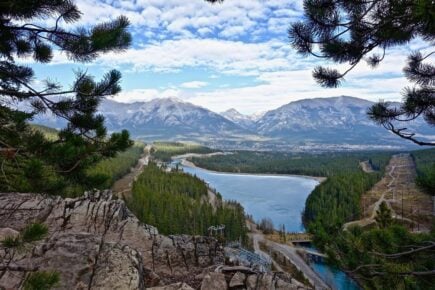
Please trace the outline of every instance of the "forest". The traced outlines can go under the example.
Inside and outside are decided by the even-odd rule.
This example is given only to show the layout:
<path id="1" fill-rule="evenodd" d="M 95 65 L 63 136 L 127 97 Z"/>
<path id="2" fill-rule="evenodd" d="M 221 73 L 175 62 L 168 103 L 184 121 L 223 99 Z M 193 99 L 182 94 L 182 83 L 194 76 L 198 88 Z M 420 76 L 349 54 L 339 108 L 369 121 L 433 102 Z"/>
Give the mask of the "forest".
<path id="1" fill-rule="evenodd" d="M 170 142 L 153 142 L 152 156 L 153 158 L 164 162 L 170 162 L 172 156 L 180 155 L 188 153 L 196 153 L 205 154 L 215 152 L 215 150 L 207 147 L 192 143 Z"/>
<path id="2" fill-rule="evenodd" d="M 428 149 L 426 150 L 420 150 L 412 152 L 412 155 L 416 164 L 417 174 L 417 185 L 426 193 L 431 195 L 435 195 L 435 149 Z"/>
<path id="3" fill-rule="evenodd" d="M 345 174 L 339 174 L 331 176 L 324 182 L 317 186 L 307 199 L 303 216 L 304 222 L 307 226 L 309 231 L 315 234 L 316 240 L 321 243 L 328 241 L 330 238 L 330 234 L 340 231 L 342 226 L 346 222 L 360 218 L 360 197 L 367 191 L 371 189 L 374 185 L 383 176 L 379 173 L 367 173 L 355 171 Z"/>
<path id="4" fill-rule="evenodd" d="M 4 192 L 36 192 L 45 193 L 67 197 L 72 197 L 81 196 L 83 192 L 94 188 L 103 189 L 110 188 L 114 182 L 128 172 L 132 166 L 134 166 L 143 152 L 144 144 L 138 141 L 134 145 L 122 152 L 117 153 L 114 157 L 105 158 L 89 166 L 81 175 L 76 178 L 65 178 L 60 174 L 51 166 L 39 160 L 17 156 L 13 160 L 4 155 L 0 155 L 0 162 L 2 165 L 2 174 L 0 174 L 0 190 Z M 32 125 L 28 128 L 36 133 L 35 137 L 40 135 L 47 140 L 55 141 L 58 137 L 59 131 L 55 129 L 39 125 Z"/>
<path id="5" fill-rule="evenodd" d="M 383 227 L 379 226 L 363 229 L 356 227 L 346 231 L 341 230 L 344 223 L 359 218 L 361 213 L 360 202 L 361 196 L 373 187 L 382 177 L 393 152 L 365 152 L 320 154 L 314 155 L 302 154 L 258 152 L 235 152 L 234 154 L 190 159 L 198 166 L 220 171 L 237 172 L 302 174 L 328 177 L 327 180 L 318 185 L 307 199 L 303 219 L 308 231 L 313 234 L 315 245 L 330 256 L 329 262 L 346 271 L 368 289 L 430 289 L 433 285 L 433 275 L 412 275 L 408 273 L 424 273 L 435 266 L 430 250 L 418 252 L 413 256 L 407 254 L 399 255 L 411 246 L 424 248 L 430 246 L 427 241 L 434 241 L 434 233 L 411 234 L 406 228 L 393 222 L 385 222 Z M 435 168 L 435 149 L 414 151 L 411 153 L 415 161 L 417 170 L 417 184 L 429 194 L 434 194 Z M 368 160 L 375 171 L 371 173 L 364 173 L 359 162 Z"/>
<path id="6" fill-rule="evenodd" d="M 199 167 L 217 171 L 226 172 L 261 173 L 289 174 L 329 177 L 341 172 L 353 172 L 359 168 L 359 162 L 369 160 L 375 170 L 381 170 L 383 166 L 387 163 L 392 153 L 390 152 L 355 152 L 349 153 L 343 152 L 327 153 L 319 154 L 272 152 L 237 151 L 232 154 L 211 156 L 206 158 L 188 158 Z"/>
<path id="7" fill-rule="evenodd" d="M 175 234 L 208 235 L 208 230 L 209 226 L 225 225 L 224 235 L 226 240 L 237 240 L 240 238 L 245 241 L 247 230 L 245 224 L 245 215 L 243 207 L 235 201 L 223 201 L 219 194 L 217 197 L 217 203 L 212 205 L 208 200 L 208 190 L 206 184 L 200 179 L 194 176 L 178 171 L 167 172 L 161 169 L 154 163 L 150 163 L 144 170 L 137 180 L 133 183 L 132 197 L 127 200 L 128 206 L 142 222 L 158 227 L 160 233 L 168 235 Z"/>
<path id="8" fill-rule="evenodd" d="M 91 178 L 98 189 L 103 189 L 110 188 L 115 181 L 119 179 L 130 171 L 131 167 L 135 166 L 138 160 L 144 151 L 144 144 L 140 142 L 135 142 L 135 144 L 124 152 L 118 153 L 115 157 L 111 158 L 105 159 L 99 162 L 94 166 L 87 170 L 87 173 L 90 179 Z"/>
<path id="9" fill-rule="evenodd" d="M 434 284 L 433 275 L 422 275 L 418 273 L 427 273 L 427 269 L 433 269 L 435 265 L 431 252 L 423 250 L 429 246 L 427 241 L 435 239 L 434 233 L 411 233 L 403 226 L 394 222 L 391 218 L 391 213 L 386 212 L 387 221 L 379 224 L 375 227 L 362 229 L 358 226 L 346 231 L 342 231 L 342 226 L 345 222 L 357 219 L 360 214 L 360 196 L 367 191 L 381 178 L 386 162 L 382 162 L 379 172 L 367 174 L 362 172 L 356 167 L 346 174 L 340 173 L 331 176 L 316 188 L 307 199 L 304 214 L 304 221 L 310 232 L 314 234 L 314 241 L 317 246 L 328 254 L 331 262 L 347 272 L 369 289 L 430 289 Z M 417 171 L 417 183 L 421 189 L 430 194 L 434 194 L 434 180 L 435 149 L 414 151 L 411 153 L 416 163 Z M 406 248 L 423 248 L 412 255 L 407 253 Z M 383 216 L 378 212 L 379 217 Z"/>

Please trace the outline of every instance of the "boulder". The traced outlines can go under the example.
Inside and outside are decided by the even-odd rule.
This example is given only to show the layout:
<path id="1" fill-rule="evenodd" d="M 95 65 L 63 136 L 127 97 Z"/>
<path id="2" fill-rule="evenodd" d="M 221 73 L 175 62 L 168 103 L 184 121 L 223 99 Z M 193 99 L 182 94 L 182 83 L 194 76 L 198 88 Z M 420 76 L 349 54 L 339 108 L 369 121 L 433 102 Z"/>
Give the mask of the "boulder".
<path id="1" fill-rule="evenodd" d="M 195 289 L 191 287 L 185 283 L 183 283 L 179 282 L 179 283 L 172 284 L 164 286 L 161 286 L 149 288 L 146 289 L 153 290 L 193 290 Z"/>
<path id="2" fill-rule="evenodd" d="M 255 275 L 249 275 L 246 280 L 246 286 L 248 290 L 252 290 L 257 288 L 257 284 L 258 276 L 254 274 Z"/>
<path id="3" fill-rule="evenodd" d="M 201 290 L 227 290 L 228 288 L 227 281 L 226 283 L 225 275 L 221 273 L 217 273 L 213 272 L 207 274 L 202 281 L 201 288 Z"/>
<path id="4" fill-rule="evenodd" d="M 231 279 L 229 285 L 230 288 L 237 287 L 245 286 L 245 281 L 246 277 L 245 274 L 244 274 L 240 272 L 236 272 Z"/>

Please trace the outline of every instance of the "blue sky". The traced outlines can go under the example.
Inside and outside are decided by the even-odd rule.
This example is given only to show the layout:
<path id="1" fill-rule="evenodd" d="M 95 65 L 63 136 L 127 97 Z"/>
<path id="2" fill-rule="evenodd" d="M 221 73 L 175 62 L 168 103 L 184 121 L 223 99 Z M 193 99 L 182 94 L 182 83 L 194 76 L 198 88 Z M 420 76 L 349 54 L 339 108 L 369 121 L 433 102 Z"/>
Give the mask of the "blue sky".
<path id="1" fill-rule="evenodd" d="M 133 38 L 133 46 L 123 53 L 111 53 L 103 55 L 91 64 L 73 64 L 64 54 L 56 53 L 54 60 L 49 66 L 32 64 L 39 79 L 51 78 L 67 85 L 73 81 L 73 70 L 81 68 L 98 77 L 108 70 L 117 67 L 123 74 L 123 92 L 113 98 L 118 101 L 127 102 L 165 97 L 175 97 L 219 112 L 233 107 L 246 114 L 272 109 L 298 99 L 347 95 L 373 100 L 401 100 L 401 89 L 408 83 L 401 72 L 409 51 L 422 48 L 425 44 L 421 41 L 414 41 L 407 46 L 390 50 L 379 68 L 372 70 L 363 62 L 346 77 L 346 81 L 342 87 L 335 89 L 324 89 L 317 85 L 311 77 L 311 71 L 317 65 L 328 65 L 313 57 L 302 58 L 289 45 L 286 32 L 290 24 L 302 18 L 302 1 L 268 0 L 227 0 L 224 4 L 212 5 L 201 0 L 139 0 L 131 1 L 109 0 L 104 1 L 88 0 L 77 0 L 77 5 L 83 14 L 80 25 L 90 25 L 112 19 L 119 15 L 125 15 L 130 19 Z"/>

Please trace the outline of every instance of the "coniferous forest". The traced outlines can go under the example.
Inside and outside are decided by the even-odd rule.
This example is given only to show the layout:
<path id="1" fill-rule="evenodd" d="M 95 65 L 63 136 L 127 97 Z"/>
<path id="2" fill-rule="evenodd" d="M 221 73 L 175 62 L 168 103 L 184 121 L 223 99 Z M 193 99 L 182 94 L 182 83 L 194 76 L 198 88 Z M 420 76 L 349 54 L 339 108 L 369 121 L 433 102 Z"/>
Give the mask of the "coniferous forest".
<path id="1" fill-rule="evenodd" d="M 386 164 L 393 152 L 353 152 L 349 153 L 343 152 L 335 152 L 317 154 L 297 153 L 273 152 L 236 151 L 231 154 L 211 156 L 206 158 L 191 158 L 189 159 L 199 167 L 222 172 L 264 173 L 279 174 L 291 174 L 328 177 L 341 172 L 351 172 L 358 171 L 359 163 L 368 159 L 375 170 L 380 170 Z"/>
<path id="2" fill-rule="evenodd" d="M 211 204 L 208 199 L 208 190 L 206 184 L 197 177 L 178 171 L 166 172 L 153 163 L 150 163 L 139 177 L 134 183 L 132 192 L 132 197 L 127 200 L 129 206 L 140 220 L 143 222 L 157 227 L 159 231 L 164 234 L 179 234 L 208 235 L 208 228 L 211 226 L 225 225 L 225 238 L 230 241 L 246 238 L 245 214 L 242 206 L 236 202 L 230 201 L 223 201 L 219 195 L 216 196 L 217 201 Z"/>

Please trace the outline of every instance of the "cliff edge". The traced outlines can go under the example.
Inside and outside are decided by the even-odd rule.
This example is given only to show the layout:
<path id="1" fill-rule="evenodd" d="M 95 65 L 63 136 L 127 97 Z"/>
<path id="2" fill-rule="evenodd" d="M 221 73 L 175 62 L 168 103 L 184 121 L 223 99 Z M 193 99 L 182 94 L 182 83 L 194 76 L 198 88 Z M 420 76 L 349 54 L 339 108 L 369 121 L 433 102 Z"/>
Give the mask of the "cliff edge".
<path id="1" fill-rule="evenodd" d="M 0 244 L 0 289 L 20 289 L 29 273 L 36 271 L 57 271 L 61 277 L 57 289 L 204 289 L 304 289 L 301 285 L 286 274 L 258 273 L 245 267 L 225 267 L 224 249 L 215 239 L 207 237 L 182 235 L 166 236 L 160 235 L 155 227 L 142 224 L 128 209 L 122 200 L 114 200 L 110 191 L 87 192 L 83 197 L 71 199 L 28 193 L 0 193 L 0 241 L 9 236 L 17 235 L 29 224 L 37 222 L 45 224 L 49 230 L 48 235 L 42 240 L 27 244 L 19 249 L 10 249 Z"/>

